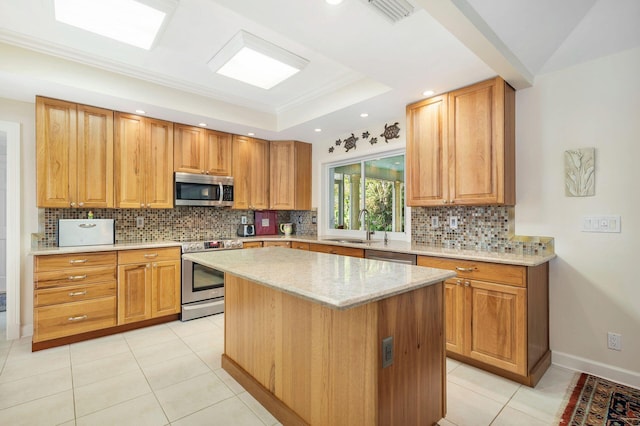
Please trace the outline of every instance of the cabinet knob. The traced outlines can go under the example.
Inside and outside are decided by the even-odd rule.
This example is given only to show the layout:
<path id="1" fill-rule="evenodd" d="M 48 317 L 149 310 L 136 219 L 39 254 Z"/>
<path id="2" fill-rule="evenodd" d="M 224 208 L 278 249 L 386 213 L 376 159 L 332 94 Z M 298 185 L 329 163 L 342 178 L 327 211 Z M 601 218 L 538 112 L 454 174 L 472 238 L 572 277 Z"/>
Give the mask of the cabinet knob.
<path id="1" fill-rule="evenodd" d="M 76 205 L 76 203 L 75 202 L 71 202 L 70 205 L 71 207 L 75 207 Z"/>
<path id="2" fill-rule="evenodd" d="M 470 282 L 469 281 L 465 281 L 464 284 L 465 287 L 469 287 L 470 286 Z"/>
<path id="3" fill-rule="evenodd" d="M 84 204 L 85 203 L 81 202 L 79 204 L 80 207 L 84 206 Z"/>
<path id="4" fill-rule="evenodd" d="M 153 263 L 153 267 L 156 268 L 157 268 L 157 263 Z"/>
<path id="5" fill-rule="evenodd" d="M 150 268 L 151 265 L 150 264 L 146 264 L 145 268 L 146 266 L 146 268 Z"/>
<path id="6" fill-rule="evenodd" d="M 461 285 L 462 283 L 462 281 L 460 280 L 456 280 L 456 285 Z"/>
<path id="7" fill-rule="evenodd" d="M 147 206 L 145 207 L 149 207 L 148 208 L 152 205 L 149 203 L 145 205 Z"/>
<path id="8" fill-rule="evenodd" d="M 144 208 L 146 206 L 144 205 L 146 204 L 142 203 L 141 202 L 140 207 Z"/>

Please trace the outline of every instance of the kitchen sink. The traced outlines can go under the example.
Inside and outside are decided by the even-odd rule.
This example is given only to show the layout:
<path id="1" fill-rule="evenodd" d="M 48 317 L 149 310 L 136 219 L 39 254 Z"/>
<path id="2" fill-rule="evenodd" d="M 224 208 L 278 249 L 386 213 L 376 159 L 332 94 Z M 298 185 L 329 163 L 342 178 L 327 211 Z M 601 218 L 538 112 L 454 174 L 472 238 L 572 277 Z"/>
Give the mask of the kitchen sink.
<path id="1" fill-rule="evenodd" d="M 323 241 L 330 241 L 343 243 L 360 244 L 369 244 L 379 242 L 376 240 L 367 240 L 351 238 L 325 238 L 327 239 L 323 239 Z"/>

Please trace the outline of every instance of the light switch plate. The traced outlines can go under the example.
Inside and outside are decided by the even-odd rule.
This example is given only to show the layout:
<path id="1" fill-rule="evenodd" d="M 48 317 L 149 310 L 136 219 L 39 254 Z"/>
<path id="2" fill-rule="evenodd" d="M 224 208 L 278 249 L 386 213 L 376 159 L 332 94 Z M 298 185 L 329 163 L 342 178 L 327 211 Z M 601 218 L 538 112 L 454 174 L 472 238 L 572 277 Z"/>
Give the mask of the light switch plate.
<path id="1" fill-rule="evenodd" d="M 618 216 L 584 216 L 582 219 L 581 231 L 584 232 L 613 233 L 621 233 L 621 216 L 617 215 Z"/>
<path id="2" fill-rule="evenodd" d="M 452 229 L 457 229 L 458 225 L 458 218 L 457 216 L 453 216 L 449 218 L 449 227 Z"/>

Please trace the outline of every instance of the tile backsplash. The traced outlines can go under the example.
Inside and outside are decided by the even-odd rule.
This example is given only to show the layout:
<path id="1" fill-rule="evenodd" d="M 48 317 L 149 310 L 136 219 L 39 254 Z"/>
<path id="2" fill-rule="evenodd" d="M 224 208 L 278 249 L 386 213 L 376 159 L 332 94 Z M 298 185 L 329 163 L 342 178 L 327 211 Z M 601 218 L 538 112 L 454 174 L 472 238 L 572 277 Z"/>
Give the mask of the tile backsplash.
<path id="1" fill-rule="evenodd" d="M 516 236 L 514 232 L 515 226 L 515 207 L 501 206 L 451 206 L 447 207 L 412 207 L 411 212 L 412 243 L 438 247 L 495 252 L 507 252 L 521 254 L 541 254 L 554 253 L 553 238 L 545 237 L 532 237 Z M 453 216 L 458 228 L 452 229 L 449 222 Z M 438 225 L 433 225 L 436 220 Z"/>
<path id="2" fill-rule="evenodd" d="M 98 219 L 115 219 L 115 237 L 116 243 L 129 242 L 140 242 L 164 240 L 184 241 L 189 240 L 201 240 L 236 237 L 237 226 L 241 223 L 241 216 L 246 215 L 249 223 L 253 223 L 253 211 L 211 207 L 193 207 L 176 207 L 172 209 L 93 209 L 94 217 Z M 38 247 L 52 247 L 57 245 L 58 219 L 72 219 L 87 218 L 90 209 L 54 209 L 46 208 L 40 216 L 42 234 L 36 243 Z M 317 225 L 312 223 L 313 211 L 278 211 L 278 223 L 291 222 L 296 224 L 296 234 L 317 234 Z M 144 225 L 141 229 L 136 227 L 136 217 L 144 217 Z"/>

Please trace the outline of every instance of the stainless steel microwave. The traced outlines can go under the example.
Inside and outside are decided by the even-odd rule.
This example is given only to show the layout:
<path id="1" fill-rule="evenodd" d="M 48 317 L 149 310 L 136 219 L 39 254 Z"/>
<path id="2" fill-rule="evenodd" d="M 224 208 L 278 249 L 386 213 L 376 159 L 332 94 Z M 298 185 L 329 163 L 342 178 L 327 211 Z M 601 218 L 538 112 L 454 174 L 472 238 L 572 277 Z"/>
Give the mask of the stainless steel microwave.
<path id="1" fill-rule="evenodd" d="M 233 206 L 234 196 L 233 181 L 233 177 L 204 175 L 176 172 L 175 175 L 175 206 Z"/>

